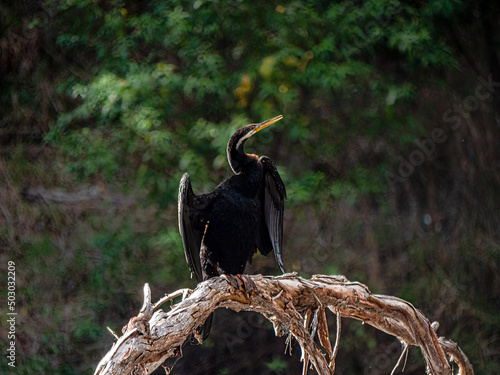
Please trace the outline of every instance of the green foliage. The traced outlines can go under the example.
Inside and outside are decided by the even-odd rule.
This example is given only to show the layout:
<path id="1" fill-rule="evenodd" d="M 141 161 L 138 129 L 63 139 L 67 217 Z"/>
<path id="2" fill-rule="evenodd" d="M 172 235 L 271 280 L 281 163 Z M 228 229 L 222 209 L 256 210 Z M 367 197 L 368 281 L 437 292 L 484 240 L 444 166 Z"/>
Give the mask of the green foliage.
<path id="1" fill-rule="evenodd" d="M 175 199 L 175 186 L 157 181 L 179 175 L 178 171 L 190 170 L 205 187 L 210 177 L 205 170 L 227 168 L 224 151 L 229 134 L 237 127 L 251 121 L 259 121 L 281 112 L 285 115 L 286 137 L 311 158 L 324 157 L 331 163 L 341 150 L 362 134 L 375 141 L 382 135 L 397 148 L 406 131 L 411 140 L 419 133 L 418 119 L 400 114 L 415 97 L 415 84 L 410 76 L 388 74 L 376 70 L 371 57 L 376 50 L 401 54 L 399 70 L 406 71 L 418 64 L 421 68 L 452 65 L 454 61 L 433 18 L 451 16 L 450 7 L 434 2 L 420 9 L 398 2 L 366 2 L 360 6 L 349 2 L 333 3 L 325 7 L 319 4 L 295 2 L 282 6 L 250 6 L 244 3 L 213 3 L 176 1 L 165 3 L 154 2 L 138 7 L 115 2 L 105 11 L 92 2 L 75 3 L 67 0 L 58 6 L 62 13 L 83 12 L 85 24 L 64 24 L 66 30 L 58 38 L 58 43 L 74 53 L 95 53 L 101 62 L 90 79 L 64 85 L 80 103 L 74 110 L 60 115 L 47 137 L 72 160 L 67 169 L 83 180 L 97 176 L 128 183 L 135 181 L 151 190 L 154 199 L 169 202 Z M 352 173 L 331 194 L 336 197 L 349 195 L 354 200 L 358 194 L 383 192 L 382 183 L 371 184 L 357 173 Z M 351 117 L 329 124 L 316 114 L 329 109 L 332 102 Z M 331 134 L 332 125 L 342 137 L 332 139 L 322 133 Z M 307 190 L 310 177 L 293 175 L 304 180 L 303 191 Z M 322 153 L 325 148 L 334 152 Z"/>
<path id="2" fill-rule="evenodd" d="M 287 195 L 290 202 L 289 205 L 293 206 L 315 201 L 315 196 L 323 190 L 325 190 L 327 182 L 325 179 L 325 175 L 321 172 L 315 172 L 317 173 L 309 172 L 311 173 L 306 173 L 299 179 L 292 179 L 286 174 L 283 176 L 287 191 Z"/>
<path id="3" fill-rule="evenodd" d="M 273 373 L 281 373 L 285 372 L 288 368 L 288 363 L 281 358 L 277 357 L 273 357 L 271 361 L 266 363 L 266 367 L 270 369 Z"/>

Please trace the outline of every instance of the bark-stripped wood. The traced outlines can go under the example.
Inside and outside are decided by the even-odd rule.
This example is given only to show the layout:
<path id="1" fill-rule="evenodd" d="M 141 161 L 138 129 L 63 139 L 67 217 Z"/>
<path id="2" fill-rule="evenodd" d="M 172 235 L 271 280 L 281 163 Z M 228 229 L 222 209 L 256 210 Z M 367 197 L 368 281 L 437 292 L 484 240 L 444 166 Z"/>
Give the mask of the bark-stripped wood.
<path id="1" fill-rule="evenodd" d="M 420 347 L 430 374 L 439 375 L 452 375 L 453 371 L 447 357 L 458 364 L 460 375 L 474 375 L 473 369 L 466 356 L 456 344 L 446 339 L 437 337 L 433 327 L 423 314 L 409 303 L 396 297 L 371 294 L 367 287 L 357 282 L 350 282 L 342 276 L 315 275 L 309 281 L 292 273 L 277 277 L 266 277 L 259 275 L 245 277 L 256 284 L 250 291 L 235 288 L 227 277 L 216 277 L 201 283 L 192 291 L 184 289 L 168 295 L 155 304 L 151 303 L 149 286 L 145 284 L 145 297 L 144 304 L 138 316 L 131 319 L 124 329 L 124 333 L 97 366 L 95 375 L 114 374 L 148 374 L 161 365 L 168 358 L 182 356 L 182 344 L 216 308 L 225 307 L 237 311 L 252 311 L 260 313 L 273 323 L 277 335 L 284 335 L 284 325 L 302 347 L 304 365 L 310 362 L 318 374 L 334 374 L 334 363 L 340 336 L 340 318 L 355 318 L 395 337 L 405 344 Z M 335 346 L 333 350 L 326 326 L 325 307 L 337 314 L 338 329 Z M 182 301 L 174 305 L 170 311 L 159 310 L 162 304 L 182 294 Z M 327 353 L 327 359 L 314 339 L 315 334 Z"/>

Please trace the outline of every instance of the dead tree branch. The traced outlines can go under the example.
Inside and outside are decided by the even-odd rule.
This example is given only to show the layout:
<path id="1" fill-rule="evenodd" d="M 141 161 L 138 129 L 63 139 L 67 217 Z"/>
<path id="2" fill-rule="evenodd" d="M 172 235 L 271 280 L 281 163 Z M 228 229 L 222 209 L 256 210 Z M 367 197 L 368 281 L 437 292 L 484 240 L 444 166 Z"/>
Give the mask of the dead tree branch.
<path id="1" fill-rule="evenodd" d="M 357 319 L 398 338 L 405 346 L 420 346 L 430 374 L 439 375 L 453 375 L 453 370 L 446 356 L 459 365 L 459 375 L 474 375 L 472 366 L 457 344 L 443 338 L 438 339 L 432 326 L 422 313 L 407 302 L 395 297 L 371 294 L 367 287 L 357 282 L 350 282 L 343 277 L 315 275 L 309 281 L 291 273 L 280 277 L 246 276 L 240 288 L 234 288 L 234 282 L 223 276 L 211 279 L 199 284 L 193 291 L 184 289 L 168 295 L 153 305 L 149 288 L 146 283 L 144 304 L 138 316 L 131 319 L 124 329 L 124 335 L 118 339 L 97 367 L 95 375 L 112 374 L 148 374 L 161 365 L 168 358 L 182 356 L 182 345 L 216 308 L 225 307 L 237 311 L 252 311 L 260 313 L 273 323 L 277 335 L 291 334 L 301 346 L 305 374 L 309 361 L 318 374 L 333 374 L 335 370 L 335 360 L 340 338 L 340 318 L 345 317 Z M 325 307 L 337 315 L 337 333 L 333 350 L 328 333 Z M 182 301 L 174 305 L 170 311 L 166 312 L 158 309 L 162 304 L 182 295 Z M 256 285 L 249 290 L 248 282 L 252 282 Z M 325 349 L 326 356 L 322 353 L 319 344 Z M 317 334 L 319 345 L 313 340 Z"/>

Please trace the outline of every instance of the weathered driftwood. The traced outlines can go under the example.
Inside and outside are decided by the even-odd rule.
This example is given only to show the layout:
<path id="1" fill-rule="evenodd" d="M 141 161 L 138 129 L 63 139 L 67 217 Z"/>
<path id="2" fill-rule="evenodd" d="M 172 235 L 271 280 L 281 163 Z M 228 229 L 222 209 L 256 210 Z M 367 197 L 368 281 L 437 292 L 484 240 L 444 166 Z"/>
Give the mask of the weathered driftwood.
<path id="1" fill-rule="evenodd" d="M 431 325 L 421 312 L 407 302 L 395 297 L 371 294 L 367 287 L 357 282 L 350 282 L 341 276 L 314 275 L 309 281 L 291 273 L 280 277 L 248 276 L 239 289 L 235 288 L 235 277 L 231 277 L 231 284 L 225 276 L 210 279 L 200 284 L 193 291 L 184 289 L 166 296 L 153 305 L 151 300 L 149 287 L 146 283 L 144 304 L 138 316 L 131 319 L 125 328 L 123 334 L 97 366 L 95 374 L 148 374 L 169 358 L 182 356 L 181 347 L 188 337 L 216 308 L 225 307 L 237 311 L 241 310 L 259 312 L 273 323 L 277 335 L 291 334 L 301 346 L 305 374 L 309 361 L 319 374 L 334 374 L 335 360 L 340 338 L 340 322 L 342 317 L 358 319 L 384 332 L 397 337 L 404 345 L 403 357 L 408 346 L 419 346 L 427 364 L 429 373 L 437 375 L 451 375 L 453 370 L 446 356 L 459 365 L 459 375 L 473 375 L 472 366 L 465 355 L 456 344 L 443 338 L 438 339 L 435 333 L 436 323 Z M 329 337 L 325 311 L 326 307 L 337 315 L 337 333 L 333 350 Z M 161 305 L 181 295 L 183 299 L 167 312 L 158 309 Z M 315 334 L 327 355 L 323 354 L 318 344 L 314 342 Z M 248 288 L 249 281 L 255 284 Z"/>

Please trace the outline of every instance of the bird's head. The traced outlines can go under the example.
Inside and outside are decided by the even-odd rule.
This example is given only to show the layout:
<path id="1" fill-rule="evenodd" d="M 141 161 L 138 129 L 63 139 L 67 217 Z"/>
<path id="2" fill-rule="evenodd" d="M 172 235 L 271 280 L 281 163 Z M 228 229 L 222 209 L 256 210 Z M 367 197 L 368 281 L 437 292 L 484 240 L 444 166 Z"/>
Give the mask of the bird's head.
<path id="1" fill-rule="evenodd" d="M 228 161 L 234 173 L 239 174 L 242 170 L 245 162 L 251 158 L 244 152 L 244 143 L 252 136 L 261 130 L 269 126 L 282 119 L 283 115 L 280 115 L 257 124 L 250 124 L 238 129 L 231 137 L 228 143 L 227 152 Z"/>

